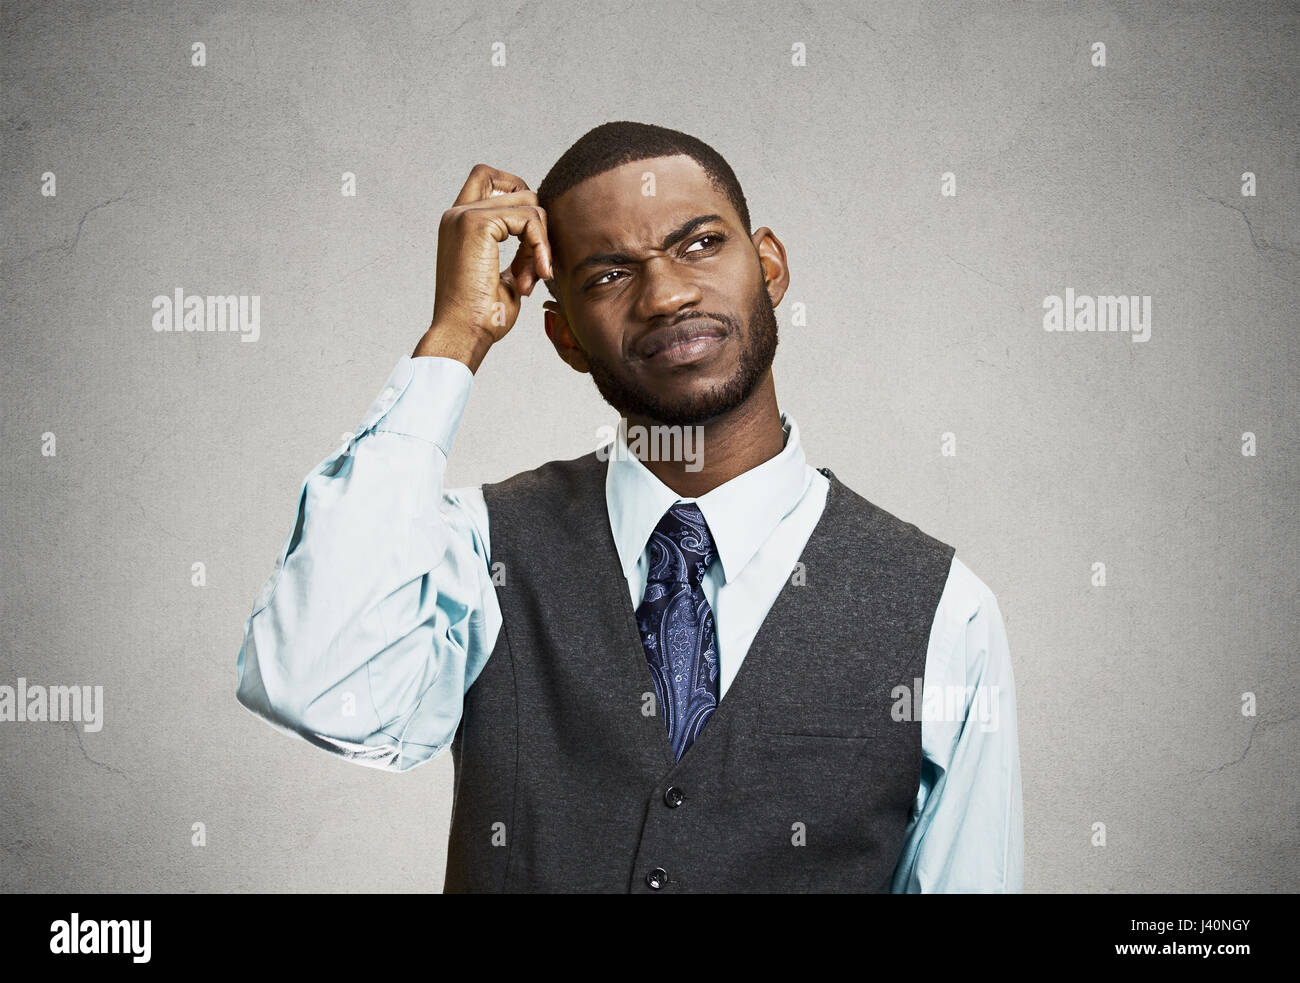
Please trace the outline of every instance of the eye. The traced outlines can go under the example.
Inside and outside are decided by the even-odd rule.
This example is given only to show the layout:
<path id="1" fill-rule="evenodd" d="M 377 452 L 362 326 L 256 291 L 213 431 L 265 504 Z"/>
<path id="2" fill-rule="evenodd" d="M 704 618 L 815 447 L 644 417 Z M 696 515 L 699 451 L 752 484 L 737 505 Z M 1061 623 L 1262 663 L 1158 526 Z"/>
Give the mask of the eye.
<path id="1" fill-rule="evenodd" d="M 625 272 L 621 270 L 612 270 L 607 273 L 602 275 L 593 281 L 588 285 L 591 287 L 602 285 L 607 282 L 606 278 L 616 273 Z"/>
<path id="2" fill-rule="evenodd" d="M 718 243 L 725 241 L 725 237 L 719 233 L 708 233 L 693 242 L 690 247 L 686 250 L 687 253 L 691 252 L 695 246 L 702 244 L 709 240 L 714 240 Z"/>

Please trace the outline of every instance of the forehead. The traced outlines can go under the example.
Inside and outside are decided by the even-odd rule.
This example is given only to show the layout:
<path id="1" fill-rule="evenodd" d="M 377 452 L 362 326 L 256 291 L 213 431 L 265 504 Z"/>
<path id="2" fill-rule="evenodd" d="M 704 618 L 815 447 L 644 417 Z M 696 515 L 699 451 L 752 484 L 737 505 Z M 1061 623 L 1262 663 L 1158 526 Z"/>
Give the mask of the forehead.
<path id="1" fill-rule="evenodd" d="M 714 186 L 706 172 L 691 158 L 685 155 L 644 159 L 625 164 L 579 183 L 557 198 L 548 214 L 548 233 L 557 256 L 570 266 L 592 252 L 658 246 L 666 233 L 694 216 L 716 212 L 738 227 L 740 219 L 724 193 Z"/>

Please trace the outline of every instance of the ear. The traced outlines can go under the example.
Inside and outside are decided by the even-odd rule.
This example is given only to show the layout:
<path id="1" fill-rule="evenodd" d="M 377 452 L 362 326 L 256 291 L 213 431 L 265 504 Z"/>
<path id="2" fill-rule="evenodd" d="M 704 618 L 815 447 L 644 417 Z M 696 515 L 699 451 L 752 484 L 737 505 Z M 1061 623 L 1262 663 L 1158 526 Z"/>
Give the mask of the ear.
<path id="1" fill-rule="evenodd" d="M 543 303 L 545 331 L 560 357 L 576 371 L 584 373 L 589 372 L 589 365 L 585 354 L 572 332 L 558 303 L 553 300 L 548 300 Z"/>
<path id="2" fill-rule="evenodd" d="M 768 227 L 761 227 L 752 234 L 751 240 L 758 254 L 766 287 L 774 309 L 779 305 L 788 287 L 790 275 L 785 248 L 777 236 Z"/>

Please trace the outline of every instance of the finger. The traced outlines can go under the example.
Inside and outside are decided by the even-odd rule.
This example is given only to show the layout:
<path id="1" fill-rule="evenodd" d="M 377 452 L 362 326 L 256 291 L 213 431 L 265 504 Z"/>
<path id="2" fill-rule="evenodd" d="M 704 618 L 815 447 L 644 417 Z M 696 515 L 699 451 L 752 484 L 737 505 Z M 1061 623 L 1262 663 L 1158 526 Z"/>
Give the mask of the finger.
<path id="1" fill-rule="evenodd" d="M 553 272 L 549 239 L 544 232 L 545 244 L 545 253 L 535 251 L 533 255 L 534 261 L 534 274 L 539 281 L 553 278 Z"/>
<path id="2" fill-rule="evenodd" d="M 521 247 L 525 245 L 529 246 L 529 254 L 533 261 L 532 275 L 538 280 L 550 278 L 553 274 L 551 250 L 549 241 L 546 214 L 539 206 L 532 210 L 533 218 L 526 223 L 521 238 Z"/>
<path id="3" fill-rule="evenodd" d="M 540 224 L 540 231 L 541 247 L 534 250 L 536 262 L 535 267 L 538 280 L 550 279 L 554 276 L 552 247 L 549 241 L 549 219 L 545 210 L 539 206 L 537 210 Z"/>
<path id="4" fill-rule="evenodd" d="M 485 164 L 479 163 L 474 166 L 454 204 L 462 205 L 488 198 L 497 190 L 507 193 L 528 189 L 528 185 L 518 176 Z"/>
<path id="5" fill-rule="evenodd" d="M 539 203 L 536 193 L 525 188 L 457 206 L 467 210 L 473 210 L 492 209 L 502 207 L 535 206 Z"/>
<path id="6" fill-rule="evenodd" d="M 526 255 L 534 260 L 534 278 L 543 279 L 554 275 L 550 246 L 546 233 L 545 212 L 537 206 L 517 206 L 488 212 L 486 217 L 493 221 L 492 235 L 500 243 L 510 235 L 519 236 L 522 250 L 527 247 Z"/>
<path id="7" fill-rule="evenodd" d="M 511 274 L 521 293 L 525 295 L 530 295 L 537 280 L 535 269 L 535 259 L 526 243 L 521 244 L 509 268 Z"/>
<path id="8" fill-rule="evenodd" d="M 517 208 L 531 211 L 538 221 L 540 229 L 540 245 L 536 242 L 537 236 L 530 232 L 529 255 L 534 258 L 534 277 L 538 280 L 547 279 L 554 276 L 545 211 L 538 206 L 536 194 L 527 189 L 459 206 L 464 212 L 474 212 L 477 216 L 487 212 L 490 218 L 504 208 Z M 509 234 L 518 234 L 514 224 L 507 227 Z M 495 234 L 497 241 L 504 241 L 506 234 Z M 525 243 L 521 240 L 521 248 Z"/>

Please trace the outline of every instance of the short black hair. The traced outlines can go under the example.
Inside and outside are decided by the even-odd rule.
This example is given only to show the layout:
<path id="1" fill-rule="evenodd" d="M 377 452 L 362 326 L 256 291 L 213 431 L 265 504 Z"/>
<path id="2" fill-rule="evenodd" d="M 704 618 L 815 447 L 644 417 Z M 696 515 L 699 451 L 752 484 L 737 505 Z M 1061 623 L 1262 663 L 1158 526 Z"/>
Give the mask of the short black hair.
<path id="1" fill-rule="evenodd" d="M 686 133 L 656 125 L 630 121 L 614 121 L 598 125 L 584 134 L 564 152 L 547 173 L 537 190 L 539 206 L 548 211 L 561 195 L 583 181 L 628 163 L 644 159 L 683 155 L 691 157 L 706 173 L 715 187 L 726 197 L 737 213 L 747 233 L 752 232 L 746 200 L 740 184 L 727 161 L 706 143 Z M 556 297 L 550 281 L 546 281 L 547 289 Z"/>

